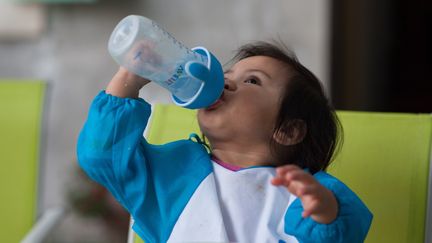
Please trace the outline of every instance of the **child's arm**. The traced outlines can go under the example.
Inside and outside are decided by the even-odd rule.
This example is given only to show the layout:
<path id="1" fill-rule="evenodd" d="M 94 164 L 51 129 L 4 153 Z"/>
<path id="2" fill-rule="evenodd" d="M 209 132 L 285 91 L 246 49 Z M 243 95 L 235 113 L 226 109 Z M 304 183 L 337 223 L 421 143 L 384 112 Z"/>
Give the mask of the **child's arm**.
<path id="1" fill-rule="evenodd" d="M 139 90 L 145 85 L 151 81 L 146 79 L 132 73 L 121 66 L 118 71 L 114 76 L 108 85 L 106 89 L 106 93 L 115 96 L 123 98 L 138 98 Z"/>
<path id="2" fill-rule="evenodd" d="M 329 224 L 337 217 L 338 209 L 338 203 L 333 193 L 328 189 L 322 185 L 309 173 L 294 165 L 287 165 L 277 168 L 276 172 L 276 176 L 272 181 L 272 185 L 280 185 L 284 186 L 301 200 L 304 210 L 301 216 L 306 217 L 310 216 L 315 221 L 322 224 Z"/>
<path id="3" fill-rule="evenodd" d="M 212 164 L 207 162 L 208 154 L 204 146 L 191 140 L 182 140 L 163 145 L 154 146 L 146 141 L 143 135 L 151 113 L 151 106 L 145 100 L 138 98 L 139 89 L 149 81 L 120 68 L 111 81 L 105 91 L 101 91 L 92 102 L 87 119 L 79 135 L 77 146 L 77 156 L 79 165 L 87 174 L 91 178 L 109 190 L 114 196 L 131 214 L 135 220 L 134 229 L 145 242 L 167 242 L 174 225 L 191 197 L 201 183 L 212 171 Z"/>
<path id="4" fill-rule="evenodd" d="M 151 106 L 142 99 L 138 99 L 139 89 L 149 82 L 149 81 L 134 74 L 121 67 L 113 77 L 105 91 L 101 91 L 94 99 L 90 107 L 87 119 L 80 133 L 77 144 L 77 151 L 78 163 L 88 176 L 108 189 L 126 209 L 133 213 L 136 206 L 129 198 L 144 198 L 148 179 L 147 157 L 144 153 L 145 140 L 143 134 L 151 113 Z M 133 190 L 131 185 L 139 186 L 144 191 Z"/>

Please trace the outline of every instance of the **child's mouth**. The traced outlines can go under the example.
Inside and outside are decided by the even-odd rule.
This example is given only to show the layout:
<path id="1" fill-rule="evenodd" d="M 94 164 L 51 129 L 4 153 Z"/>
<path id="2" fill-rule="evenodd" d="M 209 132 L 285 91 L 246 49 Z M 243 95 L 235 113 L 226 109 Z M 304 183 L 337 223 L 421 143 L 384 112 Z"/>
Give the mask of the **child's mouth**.
<path id="1" fill-rule="evenodd" d="M 224 97 L 224 93 L 223 92 L 219 99 L 210 106 L 205 109 L 208 111 L 213 110 L 217 108 L 224 102 L 223 97 Z"/>

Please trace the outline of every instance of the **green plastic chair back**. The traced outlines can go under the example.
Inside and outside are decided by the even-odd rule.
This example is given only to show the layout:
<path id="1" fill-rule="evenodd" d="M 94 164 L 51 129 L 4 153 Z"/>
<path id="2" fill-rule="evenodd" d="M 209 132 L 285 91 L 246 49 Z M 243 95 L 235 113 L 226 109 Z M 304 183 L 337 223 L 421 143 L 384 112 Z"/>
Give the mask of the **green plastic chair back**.
<path id="1" fill-rule="evenodd" d="M 428 188 L 428 183 L 432 130 L 432 116 L 428 114 L 407 114 L 352 112 L 339 112 L 338 115 L 344 128 L 345 136 L 343 147 L 330 169 L 329 172 L 342 180 L 363 199 L 375 216 L 369 233 L 366 242 L 382 243 L 407 242 L 425 242 L 425 228 Z"/>
<path id="2" fill-rule="evenodd" d="M 201 135 L 197 120 L 196 114 L 196 110 L 191 110 L 183 108 L 173 105 L 157 105 L 153 107 L 152 115 L 146 136 L 148 141 L 153 144 L 162 144 L 173 141 L 183 139 L 187 139 L 191 133 L 195 133 Z"/>
<path id="3" fill-rule="evenodd" d="M 0 80 L 0 187 L 0 191 L 2 198 L 0 201 L 0 242 L 19 242 L 31 228 L 35 221 L 36 216 L 37 188 L 37 181 L 40 144 L 42 112 L 46 84 L 42 82 L 38 82 L 7 80 Z"/>
<path id="4" fill-rule="evenodd" d="M 383 113 L 355 112 L 339 111 L 338 115 L 344 129 L 344 141 L 342 149 L 329 169 L 329 173 L 338 177 L 362 198 L 374 215 L 374 218 L 366 243 L 425 242 L 425 227 L 427 200 L 429 167 L 432 131 L 432 116 L 428 114 L 405 114 Z M 179 139 L 187 138 L 191 132 L 200 133 L 196 119 L 196 112 L 171 105 L 156 105 L 148 129 L 147 138 L 151 143 L 160 144 Z M 134 242 L 143 242 L 137 236 Z"/>

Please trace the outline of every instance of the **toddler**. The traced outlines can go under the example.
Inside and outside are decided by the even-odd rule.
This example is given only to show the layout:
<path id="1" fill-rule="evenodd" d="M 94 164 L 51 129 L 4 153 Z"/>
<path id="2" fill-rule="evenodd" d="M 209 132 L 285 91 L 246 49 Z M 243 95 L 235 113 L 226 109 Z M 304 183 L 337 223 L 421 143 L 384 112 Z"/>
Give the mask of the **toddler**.
<path id="1" fill-rule="evenodd" d="M 338 120 L 325 95 L 318 79 L 293 56 L 275 45 L 263 42 L 259 42 L 242 46 L 234 58 L 235 62 L 225 73 L 225 85 L 223 94 L 218 101 L 209 107 L 198 111 L 198 122 L 209 148 L 210 153 L 201 139 L 194 134 L 190 138 L 161 145 L 150 145 L 142 136 L 151 112 L 151 106 L 138 96 L 139 90 L 150 81 L 135 75 L 121 67 L 105 90 L 99 93 L 93 102 L 78 141 L 78 159 L 80 165 L 92 179 L 106 187 L 131 214 L 135 220 L 133 228 L 145 242 L 327 242 L 363 242 L 371 224 L 372 214 L 356 195 L 342 182 L 325 172 L 337 148 L 340 129 Z"/>

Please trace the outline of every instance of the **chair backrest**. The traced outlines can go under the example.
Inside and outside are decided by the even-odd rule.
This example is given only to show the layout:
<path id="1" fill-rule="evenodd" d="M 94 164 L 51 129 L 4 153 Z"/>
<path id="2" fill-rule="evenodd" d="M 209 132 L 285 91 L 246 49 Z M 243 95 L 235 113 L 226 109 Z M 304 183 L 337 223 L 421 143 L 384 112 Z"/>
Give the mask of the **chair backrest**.
<path id="1" fill-rule="evenodd" d="M 428 114 L 407 114 L 352 112 L 338 112 L 345 134 L 345 139 L 342 149 L 331 167 L 329 172 L 342 180 L 361 197 L 373 213 L 374 217 L 366 242 L 378 242 L 382 243 L 391 242 L 425 242 L 425 234 L 428 192 L 430 188 L 429 182 L 432 129 L 432 116 Z"/>
<path id="2" fill-rule="evenodd" d="M 419 242 L 425 242 L 427 199 L 429 188 L 428 184 L 432 130 L 432 116 L 428 114 L 417 115 L 410 114 L 354 112 L 339 111 L 338 115 L 344 129 L 344 140 L 343 147 L 328 171 L 342 180 L 360 196 L 374 214 L 374 219 L 369 233 L 366 242 L 370 243 Z M 196 112 L 171 105 L 155 105 L 152 117 L 148 130 L 147 137 L 151 143 L 161 144 L 178 139 L 186 139 L 191 132 L 200 133 L 196 120 Z M 142 242 L 137 236 L 135 242 Z"/>
<path id="3" fill-rule="evenodd" d="M 0 191 L 1 195 L 0 206 L 0 242 L 19 242 L 31 228 L 35 221 L 37 202 L 37 181 L 40 144 L 42 113 L 46 85 L 42 82 L 36 81 L 28 81 L 0 80 Z"/>

